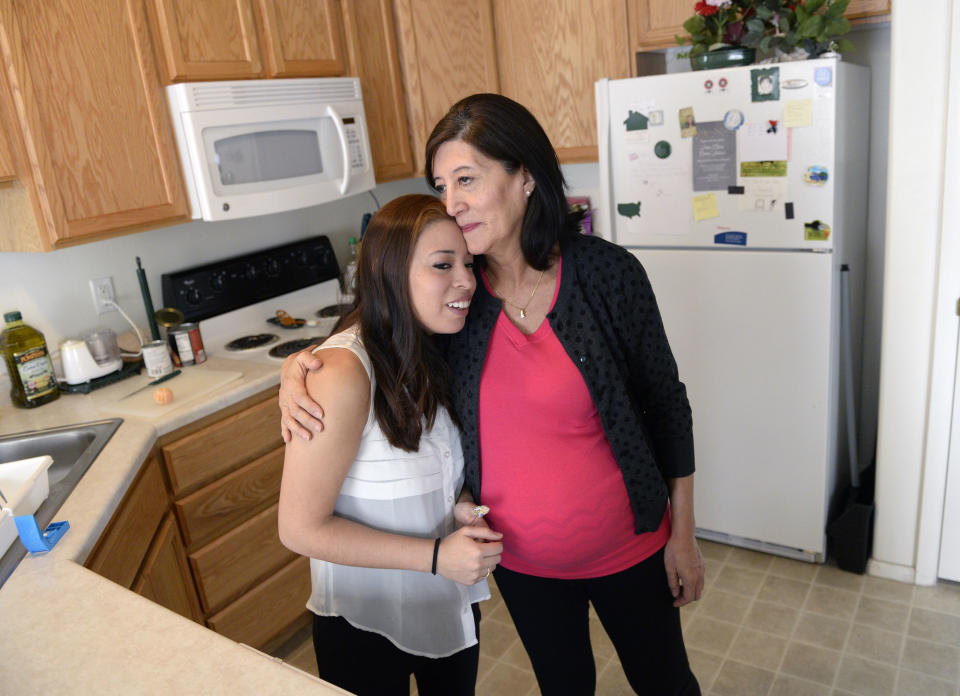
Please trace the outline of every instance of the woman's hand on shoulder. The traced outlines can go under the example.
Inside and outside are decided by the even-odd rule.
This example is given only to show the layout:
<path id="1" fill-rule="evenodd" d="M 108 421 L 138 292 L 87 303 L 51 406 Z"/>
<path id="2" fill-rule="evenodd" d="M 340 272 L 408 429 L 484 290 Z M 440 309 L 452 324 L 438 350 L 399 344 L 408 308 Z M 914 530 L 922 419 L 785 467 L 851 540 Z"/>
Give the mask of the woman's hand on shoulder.
<path id="1" fill-rule="evenodd" d="M 674 606 L 679 607 L 699 599 L 702 595 L 705 582 L 705 563 L 695 538 L 692 534 L 672 534 L 665 547 L 664 558 L 669 586 L 674 599 Z"/>
<path id="2" fill-rule="evenodd" d="M 483 526 L 473 525 L 463 526 L 443 539 L 438 552 L 437 573 L 451 580 L 466 585 L 473 585 L 487 577 L 500 562 L 503 548 L 501 540 L 503 535 L 488 528 L 484 521 Z"/>
<path id="3" fill-rule="evenodd" d="M 281 369 L 281 382 L 278 400 L 281 412 L 281 435 L 285 443 L 289 443 L 295 434 L 305 440 L 310 440 L 312 436 L 311 430 L 318 432 L 323 430 L 323 409 L 307 394 L 306 383 L 307 375 L 323 367 L 323 360 L 313 354 L 314 347 L 309 347 L 287 357 Z"/>

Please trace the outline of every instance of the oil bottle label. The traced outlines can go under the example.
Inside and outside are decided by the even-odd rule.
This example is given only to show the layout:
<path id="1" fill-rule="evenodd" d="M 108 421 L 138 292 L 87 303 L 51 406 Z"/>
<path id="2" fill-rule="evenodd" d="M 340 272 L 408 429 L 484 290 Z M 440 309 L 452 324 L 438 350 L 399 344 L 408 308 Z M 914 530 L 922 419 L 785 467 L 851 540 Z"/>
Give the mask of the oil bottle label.
<path id="1" fill-rule="evenodd" d="M 21 382 L 24 388 L 25 398 L 28 402 L 58 390 L 58 385 L 54 373 L 52 363 L 45 347 L 37 347 L 13 355 L 13 359 L 18 371 Z"/>

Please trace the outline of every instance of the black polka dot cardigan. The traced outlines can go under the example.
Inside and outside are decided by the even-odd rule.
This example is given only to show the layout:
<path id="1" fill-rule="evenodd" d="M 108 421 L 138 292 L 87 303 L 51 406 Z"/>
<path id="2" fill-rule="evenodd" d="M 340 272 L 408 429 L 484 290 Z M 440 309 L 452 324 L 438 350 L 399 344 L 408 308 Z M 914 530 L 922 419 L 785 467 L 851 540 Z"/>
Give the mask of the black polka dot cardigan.
<path id="1" fill-rule="evenodd" d="M 637 533 L 656 530 L 662 518 L 667 500 L 666 479 L 684 477 L 695 471 L 691 411 L 661 320 L 652 287 L 639 261 L 627 250 L 597 237 L 578 235 L 562 247 L 561 285 L 554 308 L 547 316 L 555 334 L 582 375 L 600 415 L 604 429 L 622 473 L 635 518 Z M 450 338 L 448 355 L 455 382 L 454 404 L 462 425 L 466 486 L 477 502 L 481 502 L 481 474 L 478 429 L 478 399 L 482 369 L 491 333 L 501 309 L 501 301 L 488 293 L 479 278 L 465 329 Z"/>

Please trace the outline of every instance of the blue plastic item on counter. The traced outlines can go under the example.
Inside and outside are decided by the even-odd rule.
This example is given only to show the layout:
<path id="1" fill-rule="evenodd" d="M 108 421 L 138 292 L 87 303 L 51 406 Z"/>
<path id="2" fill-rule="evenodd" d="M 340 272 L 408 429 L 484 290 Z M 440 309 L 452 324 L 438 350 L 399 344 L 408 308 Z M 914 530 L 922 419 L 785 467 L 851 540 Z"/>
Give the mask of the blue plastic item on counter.
<path id="1" fill-rule="evenodd" d="M 55 522 L 51 523 L 44 532 L 40 531 L 34 515 L 22 515 L 14 518 L 22 542 L 30 553 L 37 553 L 46 552 L 52 549 L 69 528 L 69 521 Z"/>

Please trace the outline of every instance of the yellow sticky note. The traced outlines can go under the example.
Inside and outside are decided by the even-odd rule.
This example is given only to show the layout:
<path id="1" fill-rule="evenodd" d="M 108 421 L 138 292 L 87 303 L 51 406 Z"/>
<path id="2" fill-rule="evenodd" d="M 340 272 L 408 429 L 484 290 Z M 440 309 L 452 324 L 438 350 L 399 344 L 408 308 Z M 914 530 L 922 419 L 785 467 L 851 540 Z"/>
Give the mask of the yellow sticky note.
<path id="1" fill-rule="evenodd" d="M 792 128 L 809 126 L 812 122 L 812 99 L 801 99 L 799 100 L 792 100 L 784 102 L 784 123 L 786 127 Z"/>
<path id="2" fill-rule="evenodd" d="M 716 196 L 713 192 L 693 196 L 692 200 L 694 217 L 695 222 L 715 217 L 719 217 L 719 213 Z"/>

